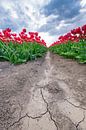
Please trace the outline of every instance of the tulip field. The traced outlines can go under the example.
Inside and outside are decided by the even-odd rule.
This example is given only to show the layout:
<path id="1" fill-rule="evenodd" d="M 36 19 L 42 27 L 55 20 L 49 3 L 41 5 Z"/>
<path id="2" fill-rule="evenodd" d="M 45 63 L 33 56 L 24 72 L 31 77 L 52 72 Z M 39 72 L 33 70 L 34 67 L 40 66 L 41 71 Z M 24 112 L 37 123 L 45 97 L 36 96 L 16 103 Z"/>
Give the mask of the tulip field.
<path id="1" fill-rule="evenodd" d="M 38 57 L 42 57 L 48 50 L 56 54 L 58 54 L 67 58 L 70 58 L 75 59 L 79 62 L 82 63 L 86 63 L 86 25 L 81 26 L 83 27 L 79 27 L 70 31 L 70 32 L 62 36 L 60 36 L 56 42 L 52 43 L 50 47 L 48 49 L 44 40 L 39 36 L 38 32 L 26 32 L 26 29 L 22 29 L 22 30 L 19 34 L 15 33 L 12 32 L 10 28 L 5 29 L 0 32 L 0 61 L 5 60 L 9 61 L 14 64 L 18 64 L 27 62 L 29 60 L 34 60 L 38 58 Z"/>
<path id="2" fill-rule="evenodd" d="M 72 31 L 63 36 L 61 36 L 57 39 L 59 40 L 55 42 L 50 46 L 50 51 L 52 51 L 54 53 L 58 54 L 67 58 L 70 58 L 75 59 L 80 63 L 86 63 L 86 25 L 84 25 L 84 26 L 76 28 L 77 29 L 70 30 Z"/>
<path id="3" fill-rule="evenodd" d="M 9 61 L 14 64 L 18 64 L 26 62 L 29 60 L 34 60 L 39 57 L 42 57 L 45 53 L 47 51 L 46 44 L 44 41 L 43 39 L 42 41 L 40 36 L 38 36 L 38 32 L 28 32 L 30 33 L 26 34 L 26 29 L 23 29 L 22 32 L 18 33 L 20 34 L 13 33 L 12 34 L 11 29 L 7 28 L 7 29 L 2 31 L 1 33 L 0 31 L 0 60 L 5 60 Z"/>

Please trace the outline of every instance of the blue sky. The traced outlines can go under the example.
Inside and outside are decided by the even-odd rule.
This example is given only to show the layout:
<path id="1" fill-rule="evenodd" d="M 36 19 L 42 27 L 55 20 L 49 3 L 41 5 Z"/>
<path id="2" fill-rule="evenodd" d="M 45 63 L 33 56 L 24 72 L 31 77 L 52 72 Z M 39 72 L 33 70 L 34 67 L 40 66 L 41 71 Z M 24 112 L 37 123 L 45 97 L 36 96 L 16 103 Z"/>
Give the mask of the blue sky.
<path id="1" fill-rule="evenodd" d="M 22 30 L 21 29 L 25 27 L 27 30 L 28 31 L 38 31 L 43 39 L 49 44 L 55 41 L 59 36 L 64 34 L 70 31 L 70 30 L 79 26 L 83 26 L 81 25 L 86 24 L 86 0 L 0 0 L 0 29 L 6 29 L 4 28 L 10 27 L 14 32 L 18 32 Z"/>

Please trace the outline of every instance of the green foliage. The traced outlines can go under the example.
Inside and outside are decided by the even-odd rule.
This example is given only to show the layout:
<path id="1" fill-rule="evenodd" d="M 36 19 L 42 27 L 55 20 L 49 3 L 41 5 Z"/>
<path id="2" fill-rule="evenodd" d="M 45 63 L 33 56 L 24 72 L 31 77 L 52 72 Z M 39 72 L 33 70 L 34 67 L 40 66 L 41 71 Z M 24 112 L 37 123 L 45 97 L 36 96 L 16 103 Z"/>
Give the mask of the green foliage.
<path id="1" fill-rule="evenodd" d="M 63 44 L 65 43 L 53 46 L 52 46 L 48 49 L 54 53 L 58 54 L 67 58 L 70 58 L 75 59 L 80 63 L 86 63 L 86 40 L 83 40 L 77 43 L 74 43 L 70 42 Z"/>
<path id="2" fill-rule="evenodd" d="M 39 44 L 35 42 L 36 43 L 29 43 L 17 44 L 19 43 L 14 44 L 11 42 L 7 45 L 4 43 L 0 41 L 0 62 L 1 60 L 5 60 L 9 61 L 14 64 L 18 64 L 27 62 L 29 60 L 35 60 L 36 58 L 41 57 L 46 53 L 47 49 L 47 48 L 42 45 Z"/>
<path id="3" fill-rule="evenodd" d="M 24 63 L 30 60 L 34 60 L 38 58 L 39 57 L 41 57 L 46 53 L 47 49 L 46 47 L 35 42 L 33 43 L 29 43 L 17 44 L 19 43 L 14 44 L 11 42 L 8 44 L 6 44 L 0 41 L 0 61 L 5 60 L 9 61 L 14 64 L 17 64 Z M 60 44 L 53 46 L 52 46 L 48 49 L 54 53 L 58 54 L 67 58 L 70 58 L 75 59 L 80 63 L 86 63 L 86 40 L 83 40 L 77 43 L 73 43 L 71 42 Z"/>

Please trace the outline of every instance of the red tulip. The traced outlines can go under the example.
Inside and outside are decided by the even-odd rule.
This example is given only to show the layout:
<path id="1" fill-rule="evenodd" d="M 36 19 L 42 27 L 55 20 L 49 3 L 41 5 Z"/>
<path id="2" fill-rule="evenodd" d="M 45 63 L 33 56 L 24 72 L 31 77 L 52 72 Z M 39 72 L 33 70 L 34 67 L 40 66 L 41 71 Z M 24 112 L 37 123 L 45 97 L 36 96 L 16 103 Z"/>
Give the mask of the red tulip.
<path id="1" fill-rule="evenodd" d="M 22 29 L 22 32 L 26 33 L 26 29 L 24 29 L 26 28 Z"/>

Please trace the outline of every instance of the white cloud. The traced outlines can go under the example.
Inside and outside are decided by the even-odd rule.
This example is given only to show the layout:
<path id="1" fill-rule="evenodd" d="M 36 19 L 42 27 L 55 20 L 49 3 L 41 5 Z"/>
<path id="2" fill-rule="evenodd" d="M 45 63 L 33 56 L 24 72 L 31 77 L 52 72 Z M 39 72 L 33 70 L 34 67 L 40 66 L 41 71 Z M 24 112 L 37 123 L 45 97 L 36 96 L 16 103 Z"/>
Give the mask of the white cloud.
<path id="1" fill-rule="evenodd" d="M 55 35 L 51 36 L 48 32 L 44 33 L 45 32 L 40 32 L 39 35 L 40 35 L 42 39 L 44 39 L 47 44 L 47 46 L 50 46 L 52 42 L 53 43 L 56 39 L 57 41 L 57 35 Z"/>
<path id="2" fill-rule="evenodd" d="M 43 6 L 48 4 L 51 0 L 46 0 L 48 1 L 44 0 L 36 0 L 38 1 L 32 0 L 27 1 L 29 0 L 24 0 L 26 1 L 21 1 L 21 5 L 24 5 L 22 6 L 21 7 L 25 15 L 31 19 L 29 20 L 28 21 L 28 25 L 30 30 L 35 31 L 39 29 L 42 25 L 46 24 L 49 19 L 54 18 L 57 16 L 52 15 L 49 17 L 44 16 L 46 15 L 41 14 L 40 9 L 44 7 Z"/>
<path id="3" fill-rule="evenodd" d="M 46 0 L 48 1 L 44 0 L 35 0 L 37 1 L 33 0 L 17 0 L 19 1 L 15 0 L 16 1 L 8 0 L 1 0 L 0 3 L 1 5 L 4 9 L 5 10 L 9 11 L 10 16 L 15 19 L 18 18 L 19 18 L 20 21 L 20 17 L 18 16 L 19 14 L 18 15 L 19 10 L 23 10 L 21 11 L 25 14 L 21 17 L 24 21 L 24 16 L 25 17 L 29 17 L 28 18 L 27 20 L 29 21 L 25 21 L 27 23 L 28 22 L 28 26 L 33 30 L 31 31 L 36 30 L 38 29 L 36 28 L 41 28 L 39 27 L 46 23 L 47 19 L 46 18 L 44 14 L 43 16 L 40 12 L 40 9 L 44 7 L 43 6 L 47 5 L 51 0 Z M 20 9 L 16 7 L 19 6 L 20 8 Z"/>
<path id="4" fill-rule="evenodd" d="M 13 2 L 9 0 L 9 2 L 6 0 L 1 0 L 0 3 L 0 4 L 5 10 L 9 10 L 7 9 L 12 10 L 12 8 L 14 5 L 14 3 Z"/>
<path id="5" fill-rule="evenodd" d="M 81 6 L 81 8 L 79 12 L 81 13 L 85 13 L 86 11 L 86 0 L 81 0 L 80 4 Z"/>
<path id="6" fill-rule="evenodd" d="M 81 0 L 80 5 L 81 3 L 81 7 L 85 7 L 86 5 L 86 0 Z"/>
<path id="7" fill-rule="evenodd" d="M 59 25 L 57 25 L 56 29 L 57 31 L 61 29 L 71 25 L 69 22 L 69 24 L 65 22 L 67 21 L 63 20 L 62 20 Z"/>
<path id="8" fill-rule="evenodd" d="M 3 7 L 5 11 L 8 11 L 10 16 L 12 16 L 10 17 L 15 19 L 18 18 L 17 12 L 16 12 L 14 3 L 13 2 L 9 0 L 9 2 L 6 0 L 2 1 L 4 0 L 0 1 L 2 3 L 0 3 L 2 7 Z"/>
<path id="9" fill-rule="evenodd" d="M 10 14 L 12 18 L 17 19 L 18 19 L 18 16 L 16 11 L 15 10 L 11 10 Z"/>
<path id="10" fill-rule="evenodd" d="M 86 12 L 86 8 L 82 8 L 81 10 L 80 8 L 80 13 L 85 13 Z"/>

